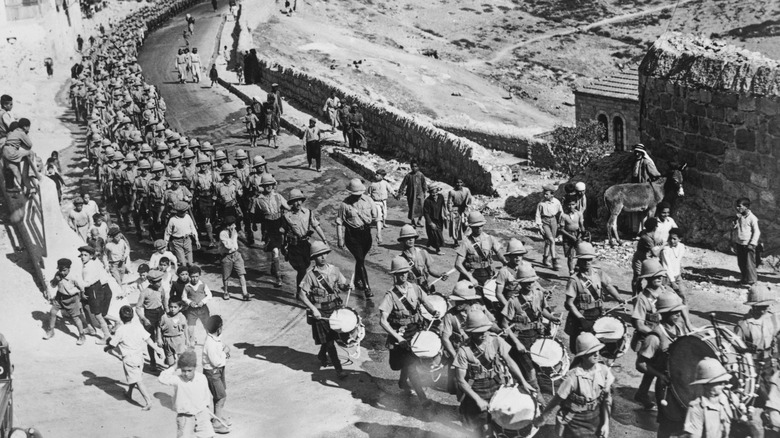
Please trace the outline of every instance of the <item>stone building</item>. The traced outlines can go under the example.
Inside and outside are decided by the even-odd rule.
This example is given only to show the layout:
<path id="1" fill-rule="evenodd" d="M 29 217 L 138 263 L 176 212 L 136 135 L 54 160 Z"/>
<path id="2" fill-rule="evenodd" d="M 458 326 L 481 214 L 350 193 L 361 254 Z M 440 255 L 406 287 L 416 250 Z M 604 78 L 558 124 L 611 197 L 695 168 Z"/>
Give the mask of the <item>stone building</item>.
<path id="1" fill-rule="evenodd" d="M 597 121 L 606 129 L 606 136 L 605 140 L 614 145 L 617 151 L 629 150 L 635 144 L 639 142 L 638 120 L 639 116 L 638 77 L 637 69 L 626 71 L 616 75 L 597 80 L 574 91 L 576 120 L 578 124 L 587 121 Z"/>
<path id="2" fill-rule="evenodd" d="M 722 248 L 728 238 L 735 199 L 745 196 L 751 199 L 753 212 L 760 218 L 764 242 L 774 241 L 768 247 L 777 246 L 779 228 L 776 220 L 780 211 L 780 62 L 750 51 L 712 41 L 702 37 L 673 33 L 661 37 L 649 50 L 639 67 L 641 139 L 657 160 L 672 160 L 688 163 L 689 167 L 685 174 L 686 205 L 696 204 L 697 208 L 690 213 L 690 227 L 700 234 L 695 240 Z"/>

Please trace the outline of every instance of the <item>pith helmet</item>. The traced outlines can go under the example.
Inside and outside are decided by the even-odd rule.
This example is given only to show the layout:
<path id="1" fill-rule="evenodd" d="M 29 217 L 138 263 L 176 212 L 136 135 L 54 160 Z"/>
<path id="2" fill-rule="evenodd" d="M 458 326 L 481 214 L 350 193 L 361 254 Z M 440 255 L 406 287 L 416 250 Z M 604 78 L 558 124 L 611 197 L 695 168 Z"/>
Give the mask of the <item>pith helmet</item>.
<path id="1" fill-rule="evenodd" d="M 316 241 L 311 244 L 310 251 L 310 259 L 320 255 L 332 252 L 329 246 L 323 242 L 319 241 Z"/>
<path id="2" fill-rule="evenodd" d="M 466 280 L 462 280 L 457 282 L 452 291 L 452 294 L 448 297 L 452 301 L 459 301 L 476 300 L 481 298 L 476 292 L 475 288 L 471 282 Z"/>
<path id="3" fill-rule="evenodd" d="M 522 283 L 527 283 L 537 281 L 539 278 L 536 273 L 533 267 L 529 264 L 522 264 L 518 269 L 515 276 L 516 280 Z"/>
<path id="4" fill-rule="evenodd" d="M 347 186 L 347 190 L 350 194 L 355 195 L 361 195 L 365 192 L 366 188 L 360 179 L 355 178 L 349 181 Z"/>
<path id="5" fill-rule="evenodd" d="M 672 292 L 663 292 L 657 299 L 656 304 L 656 308 L 658 313 L 668 313 L 672 312 L 681 311 L 685 308 L 685 306 L 682 300 L 676 293 Z"/>
<path id="6" fill-rule="evenodd" d="M 182 155 L 182 158 L 186 160 L 187 159 L 191 159 L 195 158 L 195 153 L 190 149 L 185 149 Z"/>
<path id="7" fill-rule="evenodd" d="M 152 172 L 161 172 L 165 170 L 165 166 L 162 162 L 158 161 L 155 161 L 152 165 L 152 169 L 151 167 Z"/>
<path id="8" fill-rule="evenodd" d="M 235 154 L 235 159 L 238 160 L 244 160 L 248 159 L 248 155 L 247 152 L 242 149 L 239 149 Z"/>
<path id="9" fill-rule="evenodd" d="M 748 299 L 744 304 L 755 306 L 769 306 L 775 302 L 776 300 L 772 298 L 771 292 L 767 286 L 758 284 L 753 284 L 750 288 L 748 292 Z"/>
<path id="10" fill-rule="evenodd" d="M 235 173 L 235 170 L 232 164 L 228 163 L 224 163 L 221 167 L 220 173 L 223 175 L 227 174 L 231 174 Z"/>
<path id="11" fill-rule="evenodd" d="M 113 162 L 114 161 L 124 161 L 125 157 L 124 156 L 120 151 L 115 151 L 112 157 Z"/>
<path id="12" fill-rule="evenodd" d="M 149 161 L 145 159 L 141 159 L 138 163 L 138 169 L 143 170 L 147 170 L 151 168 L 151 165 Z"/>
<path id="13" fill-rule="evenodd" d="M 651 258 L 643 261 L 641 267 L 641 273 L 639 278 L 649 278 L 661 276 L 665 275 L 666 271 L 658 260 L 657 258 Z"/>
<path id="14" fill-rule="evenodd" d="M 592 245 L 588 242 L 581 241 L 577 243 L 575 250 L 576 255 L 575 257 L 579 259 L 591 259 L 595 258 L 596 253 Z"/>
<path id="15" fill-rule="evenodd" d="M 181 152 L 177 149 L 173 149 L 169 154 L 169 159 L 172 159 L 170 160 L 181 158 L 182 156 Z"/>
<path id="16" fill-rule="evenodd" d="M 505 255 L 524 255 L 528 252 L 521 241 L 515 238 L 511 238 L 507 246 Z"/>
<path id="17" fill-rule="evenodd" d="M 148 143 L 143 143 L 141 146 L 140 152 L 143 153 L 152 153 L 153 151 L 150 145 L 146 144 Z"/>
<path id="18" fill-rule="evenodd" d="M 265 173 L 261 175 L 261 179 L 260 184 L 262 186 L 270 185 L 274 185 L 278 183 L 277 182 L 271 174 Z"/>
<path id="19" fill-rule="evenodd" d="M 418 232 L 416 230 L 413 226 L 407 224 L 407 225 L 402 226 L 401 230 L 400 231 L 398 239 L 399 241 L 410 238 L 418 238 L 419 236 Z"/>
<path id="20" fill-rule="evenodd" d="M 214 157 L 214 161 L 220 161 L 228 159 L 226 153 L 222 150 L 217 150 Z"/>
<path id="21" fill-rule="evenodd" d="M 177 170 L 173 170 L 168 177 L 168 180 L 173 182 L 174 181 L 181 181 L 183 178 L 181 172 Z"/>
<path id="22" fill-rule="evenodd" d="M 201 149 L 203 152 L 212 151 L 214 150 L 214 148 L 211 144 L 210 142 L 206 141 L 202 143 Z"/>
<path id="23" fill-rule="evenodd" d="M 193 138 L 189 140 L 189 147 L 194 149 L 200 147 L 200 145 L 197 139 Z"/>
<path id="24" fill-rule="evenodd" d="M 412 269 L 411 268 L 407 260 L 404 257 L 398 256 L 391 261 L 390 272 L 392 274 L 398 274 L 408 272 Z"/>
<path id="25" fill-rule="evenodd" d="M 160 140 L 156 143 L 156 151 L 159 152 L 164 151 L 168 151 L 169 149 L 168 145 L 164 142 L 165 141 Z"/>
<path id="26" fill-rule="evenodd" d="M 132 162 L 136 162 L 138 161 L 133 152 L 129 152 L 126 156 L 124 160 L 124 162 L 128 163 Z"/>
<path id="27" fill-rule="evenodd" d="M 576 353 L 575 358 L 583 356 L 594 353 L 602 349 L 606 346 L 599 341 L 597 337 L 593 334 L 588 332 L 583 332 L 577 337 L 576 342 Z"/>
<path id="28" fill-rule="evenodd" d="M 475 226 L 484 226 L 486 222 L 485 218 L 480 212 L 476 211 L 470 211 L 467 218 L 468 226 L 474 227 Z"/>
<path id="29" fill-rule="evenodd" d="M 298 189 L 295 189 L 291 190 L 288 198 L 288 202 L 292 202 L 296 200 L 302 200 L 306 199 L 305 195 Z"/>
<path id="30" fill-rule="evenodd" d="M 267 162 L 264 158 L 264 157 L 260 155 L 257 155 L 253 157 L 252 162 L 252 167 L 258 167 L 267 164 Z"/>
<path id="31" fill-rule="evenodd" d="M 464 326 L 464 330 L 468 333 L 480 333 L 488 331 L 493 325 L 484 312 L 469 312 L 467 315 L 466 322 Z"/>
<path id="32" fill-rule="evenodd" d="M 575 185 L 575 190 L 580 191 L 585 191 L 586 189 L 586 184 L 583 182 L 577 182 Z"/>
<path id="33" fill-rule="evenodd" d="M 197 160 L 197 164 L 199 165 L 206 164 L 210 164 L 211 162 L 210 158 L 207 155 L 203 154 L 199 154 Z"/>
<path id="34" fill-rule="evenodd" d="M 715 358 L 708 357 L 701 360 L 697 365 L 696 380 L 690 383 L 690 385 L 709 384 L 726 382 L 730 381 L 732 377 L 721 363 Z"/>

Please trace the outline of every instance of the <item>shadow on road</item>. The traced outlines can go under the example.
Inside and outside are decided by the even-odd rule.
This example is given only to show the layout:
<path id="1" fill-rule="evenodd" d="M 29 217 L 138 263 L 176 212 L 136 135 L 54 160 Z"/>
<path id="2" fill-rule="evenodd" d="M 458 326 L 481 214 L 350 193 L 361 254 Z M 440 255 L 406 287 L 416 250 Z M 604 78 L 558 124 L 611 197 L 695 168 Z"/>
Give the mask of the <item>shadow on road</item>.
<path id="1" fill-rule="evenodd" d="M 615 391 L 613 406 L 618 408 L 613 408 L 612 419 L 617 422 L 624 425 L 637 427 L 649 431 L 653 432 L 657 430 L 658 426 L 656 419 L 657 415 L 657 411 L 648 411 L 641 408 L 637 403 L 632 400 L 636 392 L 636 388 L 625 386 L 618 386 Z M 650 400 L 655 400 L 655 395 L 651 392 Z"/>
<path id="2" fill-rule="evenodd" d="M 385 379 L 373 376 L 364 371 L 348 370 L 349 376 L 343 380 L 337 379 L 335 370 L 331 368 L 321 369 L 316 355 L 296 350 L 286 346 L 262 346 L 246 343 L 236 343 L 234 347 L 244 350 L 245 355 L 254 359 L 265 361 L 285 366 L 293 370 L 310 373 L 313 381 L 332 388 L 339 388 L 349 391 L 352 396 L 365 404 L 375 408 L 397 413 L 406 416 L 415 418 L 421 421 L 436 421 L 453 428 L 460 430 L 459 424 L 455 423 L 451 407 L 437 403 L 428 411 L 420 409 L 420 404 L 416 398 L 403 395 L 399 390 L 398 394 L 392 394 L 382 389 L 398 387 L 395 379 Z M 406 435 L 383 435 L 387 436 L 408 436 Z M 384 436 L 380 434 L 375 436 Z"/>
<path id="3" fill-rule="evenodd" d="M 74 338 L 78 338 L 77 332 L 75 326 L 72 332 L 65 322 L 65 318 L 59 317 L 61 318 L 57 318 L 54 329 L 58 330 Z M 40 322 L 43 330 L 47 329 L 49 321 L 49 313 L 35 310 L 31 314 L 33 319 Z"/>
<path id="4" fill-rule="evenodd" d="M 82 375 L 87 379 L 82 383 L 86 386 L 94 386 L 105 392 L 108 395 L 119 401 L 126 401 L 125 394 L 125 385 L 118 380 L 103 376 L 98 376 L 90 371 L 83 371 Z M 133 402 L 135 404 L 141 405 L 140 404 Z"/>
<path id="5" fill-rule="evenodd" d="M 442 434 L 411 427 L 389 425 L 385 425 L 377 423 L 363 422 L 355 422 L 355 427 L 367 434 L 369 438 L 392 437 L 423 438 L 443 438 L 448 437 L 451 435 Z"/>

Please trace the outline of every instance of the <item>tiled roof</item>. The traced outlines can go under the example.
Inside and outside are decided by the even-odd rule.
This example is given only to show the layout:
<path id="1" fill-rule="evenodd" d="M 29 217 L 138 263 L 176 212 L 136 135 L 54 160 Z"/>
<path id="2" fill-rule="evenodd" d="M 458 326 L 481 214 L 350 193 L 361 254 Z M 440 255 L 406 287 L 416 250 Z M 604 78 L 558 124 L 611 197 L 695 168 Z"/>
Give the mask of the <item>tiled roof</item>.
<path id="1" fill-rule="evenodd" d="M 638 101 L 638 71 L 634 69 L 632 70 L 627 70 L 616 75 L 597 80 L 576 90 L 576 93 L 594 95 L 629 100 Z"/>

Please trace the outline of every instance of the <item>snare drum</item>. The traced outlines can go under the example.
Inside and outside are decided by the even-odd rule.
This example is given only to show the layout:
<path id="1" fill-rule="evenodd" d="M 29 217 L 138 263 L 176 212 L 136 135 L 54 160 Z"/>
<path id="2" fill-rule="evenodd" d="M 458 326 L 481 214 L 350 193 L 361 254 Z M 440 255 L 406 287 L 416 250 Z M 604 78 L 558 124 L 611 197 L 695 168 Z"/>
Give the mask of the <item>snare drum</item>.
<path id="1" fill-rule="evenodd" d="M 602 316 L 595 321 L 593 325 L 593 331 L 596 336 L 605 346 L 601 351 L 601 356 L 607 359 L 616 359 L 624 354 L 628 345 L 626 337 L 627 333 L 627 329 L 625 324 L 617 318 L 610 316 Z"/>
<path id="2" fill-rule="evenodd" d="M 434 310 L 438 311 L 441 317 L 443 317 L 449 308 L 447 299 L 443 295 L 436 293 L 428 295 L 428 300 Z M 434 319 L 430 312 L 426 308 L 425 306 L 420 306 L 420 312 L 423 318 L 429 322 Z"/>
<path id="3" fill-rule="evenodd" d="M 513 385 L 500 387 L 490 400 L 488 411 L 496 433 L 500 436 L 513 437 L 532 437 L 538 432 L 538 428 L 533 426 L 533 422 L 541 413 L 537 400 L 532 396 Z"/>
<path id="4" fill-rule="evenodd" d="M 411 350 L 414 355 L 419 361 L 418 368 L 421 372 L 421 377 L 427 381 L 426 375 L 430 377 L 432 383 L 438 381 L 442 375 L 444 366 L 442 360 L 443 347 L 440 337 L 435 332 L 429 331 L 420 331 L 414 335 L 410 343 Z"/>
<path id="5" fill-rule="evenodd" d="M 496 295 L 496 280 L 491 278 L 485 282 L 485 283 L 482 287 L 483 297 L 489 301 L 494 303 L 498 302 Z"/>
<path id="6" fill-rule="evenodd" d="M 756 396 L 757 387 L 756 378 L 756 369 L 752 355 L 740 353 L 747 350 L 744 342 L 732 332 L 721 328 L 717 329 L 720 336 L 720 346 L 716 337 L 716 327 L 706 326 L 701 329 L 686 336 L 678 337 L 670 346 L 668 352 L 668 367 L 671 383 L 671 392 L 682 406 L 686 406 L 700 395 L 701 386 L 689 384 L 696 379 L 696 371 L 698 363 L 703 359 L 709 357 L 718 359 L 732 376 L 731 382 L 732 386 L 731 393 L 738 397 L 741 405 L 749 405 Z"/>
<path id="7" fill-rule="evenodd" d="M 352 308 L 342 308 L 334 311 L 331 315 L 328 320 L 330 328 L 338 334 L 338 338 L 337 343 L 346 348 L 358 347 L 360 342 L 365 336 L 365 328 L 359 315 Z"/>
<path id="8" fill-rule="evenodd" d="M 569 370 L 570 362 L 569 357 L 564 346 L 559 340 L 552 338 L 542 338 L 537 340 L 530 346 L 531 360 L 538 366 L 541 373 L 553 380 L 558 380 L 564 376 Z"/>

